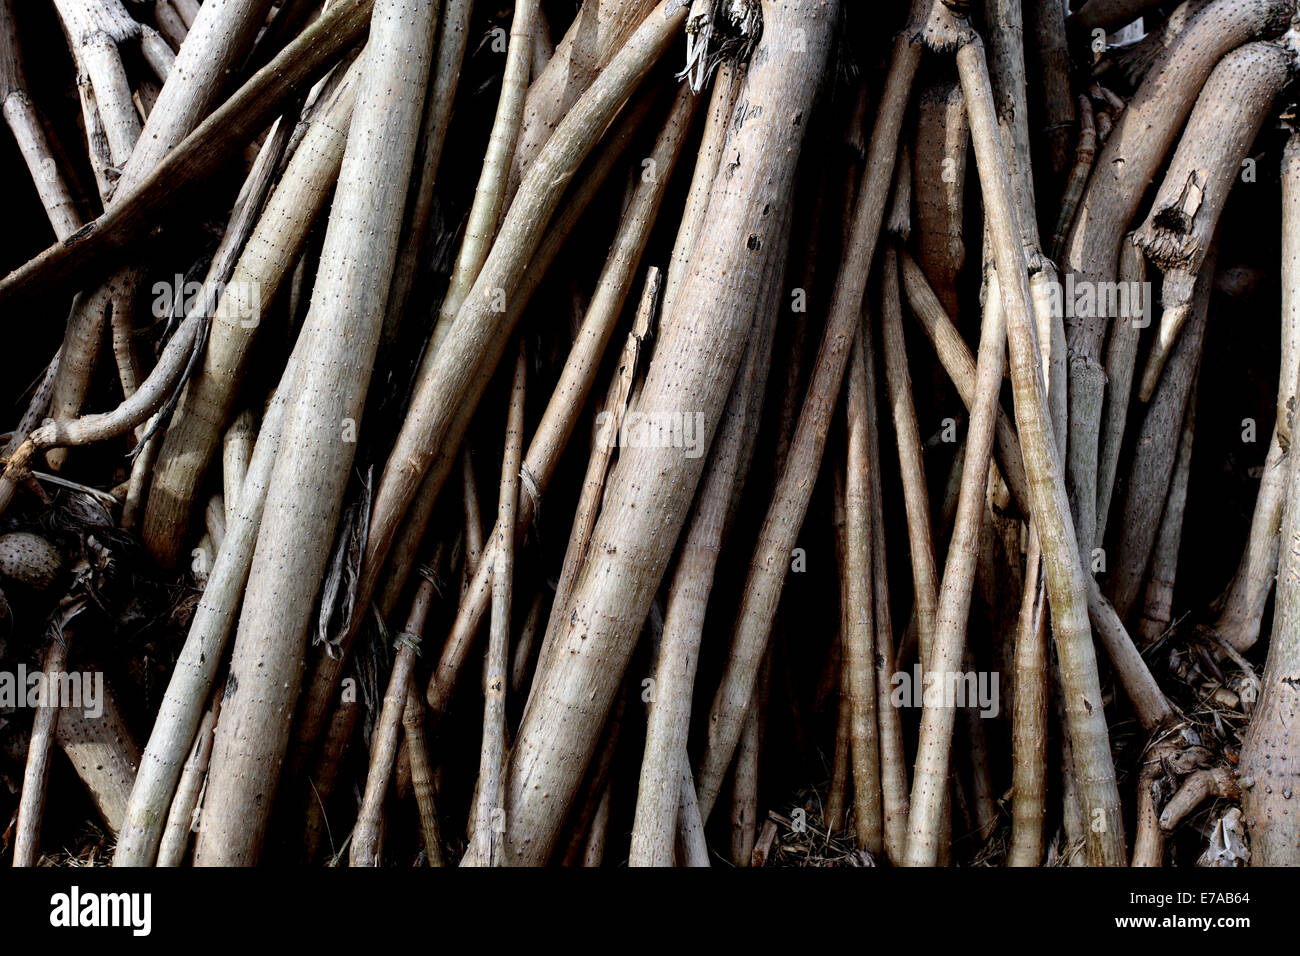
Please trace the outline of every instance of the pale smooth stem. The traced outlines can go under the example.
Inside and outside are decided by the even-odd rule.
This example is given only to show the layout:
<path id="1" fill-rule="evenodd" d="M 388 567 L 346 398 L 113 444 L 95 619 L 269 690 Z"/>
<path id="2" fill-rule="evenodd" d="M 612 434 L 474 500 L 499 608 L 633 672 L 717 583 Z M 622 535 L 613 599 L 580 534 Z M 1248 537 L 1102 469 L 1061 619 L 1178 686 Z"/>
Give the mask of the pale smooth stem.
<path id="1" fill-rule="evenodd" d="M 878 387 L 869 314 L 864 313 L 862 326 L 866 371 L 865 379 L 868 410 L 872 544 L 873 615 L 875 620 L 875 648 L 873 660 L 875 671 L 883 819 L 883 846 L 886 856 L 892 861 L 902 860 L 905 849 L 909 800 L 908 780 L 900 713 L 892 703 L 893 679 L 895 672 L 894 633 L 887 564 L 881 472 L 882 464 L 876 396 Z M 922 501 L 927 497 L 922 486 Z"/>
<path id="2" fill-rule="evenodd" d="M 997 274 L 989 270 L 988 294 L 983 319 L 957 510 L 938 596 L 933 643 L 926 663 L 937 681 L 960 670 L 979 547 L 980 530 L 985 511 L 985 494 L 1004 364 L 1005 318 Z M 941 821 L 946 804 L 955 708 L 942 705 L 923 704 L 904 861 L 907 866 L 934 866 L 938 863 Z"/>
<path id="3" fill-rule="evenodd" d="M 188 847 L 190 834 L 198 825 L 198 809 L 210 759 L 213 732 L 220 713 L 222 689 L 218 688 L 214 694 L 213 701 L 204 714 L 191 751 L 176 789 L 159 848 L 156 865 L 160 867 L 176 867 L 181 865 Z"/>
<path id="4" fill-rule="evenodd" d="M 1087 574 L 1082 563 L 1065 492 L 1061 458 L 1053 435 L 1035 331 L 1028 277 L 1011 185 L 1005 168 L 998 160 L 995 111 L 982 46 L 977 38 L 957 51 L 957 63 L 967 103 L 990 234 L 1005 304 L 1017 427 L 1029 483 L 1031 512 L 1038 525 L 1071 736 L 1084 813 L 1095 824 L 1088 831 L 1089 861 L 1095 865 L 1122 865 L 1127 861 L 1118 793 L 1086 605 Z"/>
<path id="5" fill-rule="evenodd" d="M 882 337 L 888 398 L 895 430 L 909 536 L 917 633 L 922 661 L 928 661 L 934 631 L 938 586 L 927 484 L 903 332 L 897 254 L 892 246 L 884 251 L 882 290 Z"/>
<path id="6" fill-rule="evenodd" d="M 1142 648 L 1150 647 L 1165 633 L 1171 621 L 1175 582 L 1185 514 L 1196 414 L 1195 394 L 1189 401 L 1182 428 L 1177 457 L 1152 557 L 1141 617 L 1137 629 Z"/>
<path id="7" fill-rule="evenodd" d="M 654 694 L 647 717 L 646 738 L 640 774 L 629 861 L 629 866 L 672 866 L 677 831 L 682 771 L 687 759 L 686 749 L 694 684 L 706 612 L 724 534 L 725 517 L 740 483 L 737 471 L 749 394 L 755 373 L 756 358 L 752 341 L 747 359 L 733 387 L 673 575 L 654 677 Z"/>
<path id="8" fill-rule="evenodd" d="M 1048 688 L 1047 598 L 1042 576 L 1042 559 L 1036 526 L 1030 522 L 1024 590 L 1015 638 L 1014 659 L 1015 690 L 1012 701 L 1012 822 L 1011 841 L 1006 860 L 1006 866 L 1029 867 L 1042 865 L 1044 853 L 1044 822 L 1046 814 L 1047 780 Z"/>
<path id="9" fill-rule="evenodd" d="M 13 14 L 13 0 L 0 0 L 0 108 L 18 146 L 57 240 L 63 240 L 80 228 L 82 221 L 45 131 L 41 116 L 28 94 Z"/>
<path id="10" fill-rule="evenodd" d="M 850 701 L 849 737 L 853 779 L 854 819 L 859 844 L 872 854 L 879 854 L 883 847 L 883 828 L 879 746 L 874 665 L 875 627 L 874 592 L 871 556 L 873 552 L 872 493 L 871 487 L 866 360 L 863 345 L 864 331 L 860 328 L 854 342 L 848 371 L 847 402 L 848 445 L 845 487 L 845 559 L 842 575 L 842 598 L 848 609 L 843 655 Z"/>
<path id="11" fill-rule="evenodd" d="M 402 716 L 406 704 L 416 652 L 412 636 L 404 633 L 399 639 L 401 645 L 395 658 L 383 702 L 380 718 L 372 738 L 371 760 L 363 798 L 349 847 L 349 866 L 381 866 L 383 803 L 391 780 Z M 429 600 L 422 586 L 415 600 Z"/>
<path id="12" fill-rule="evenodd" d="M 1215 629 L 1224 641 L 1241 653 L 1247 651 L 1257 642 L 1265 609 L 1274 584 L 1279 557 L 1281 524 L 1287 493 L 1287 471 L 1295 427 L 1297 383 L 1300 372 L 1300 135 L 1292 133 L 1283 151 L 1281 174 L 1282 191 L 1281 280 L 1281 355 L 1275 425 L 1260 482 L 1247 545 L 1237 571 L 1221 603 Z"/>
<path id="13" fill-rule="evenodd" d="M 1095 541 L 1103 542 L 1113 495 L 1120 454 L 1132 397 L 1132 387 L 1141 330 L 1149 316 L 1149 303 L 1143 302 L 1143 316 L 1132 315 L 1119 318 L 1112 323 L 1106 358 L 1106 372 L 1108 379 L 1099 452 L 1097 499 L 1097 529 Z M 1121 289 L 1145 288 L 1146 266 L 1142 252 L 1131 242 L 1127 241 L 1121 247 L 1118 272 Z"/>
<path id="14" fill-rule="evenodd" d="M 531 60 L 533 23 L 540 0 L 521 0 L 515 5 L 500 96 L 495 117 L 464 236 L 439 313 L 438 322 L 449 329 L 486 260 L 504 201 L 507 180 L 520 130 Z M 435 328 L 434 343 L 440 342 L 446 333 L 439 334 Z"/>
<path id="15" fill-rule="evenodd" d="M 263 421 L 239 498 L 236 517 L 228 521 L 225 545 L 217 555 L 187 637 L 176 662 L 140 764 L 114 855 L 114 866 L 147 866 L 153 863 L 184 759 L 195 737 L 206 701 L 220 666 L 249 571 L 254 544 L 259 530 L 269 477 L 279 447 L 284 410 L 297 378 L 296 347 Z"/>
<path id="16" fill-rule="evenodd" d="M 478 844 L 478 856 L 490 865 L 502 865 L 504 829 L 494 818 L 503 804 L 502 793 L 505 768 L 506 699 L 514 565 L 514 544 L 524 421 L 527 358 L 524 344 L 521 339 L 509 408 L 499 491 L 493 573 L 493 593 L 484 692 L 485 698 L 477 815 L 474 837 Z"/>
<path id="17" fill-rule="evenodd" d="M 67 653 L 66 634 L 61 629 L 53 634 L 45 654 L 43 670 L 46 677 L 42 699 L 35 715 L 28 747 L 14 840 L 13 867 L 34 867 L 39 856 L 39 840 L 50 762 L 60 711 L 59 703 L 53 696 L 53 688 L 57 686 L 56 676 L 67 668 Z"/>
<path id="18" fill-rule="evenodd" d="M 522 280 L 572 177 L 640 82 L 667 47 L 686 12 L 670 0 L 663 0 L 569 113 L 533 163 L 504 220 L 484 266 L 450 330 L 444 346 L 428 353 L 419 373 L 408 412 L 376 493 L 358 600 L 367 604 L 401 525 L 442 445 L 460 427 L 459 419 L 476 407 L 519 315 L 509 308 L 511 298 L 519 293 Z"/>

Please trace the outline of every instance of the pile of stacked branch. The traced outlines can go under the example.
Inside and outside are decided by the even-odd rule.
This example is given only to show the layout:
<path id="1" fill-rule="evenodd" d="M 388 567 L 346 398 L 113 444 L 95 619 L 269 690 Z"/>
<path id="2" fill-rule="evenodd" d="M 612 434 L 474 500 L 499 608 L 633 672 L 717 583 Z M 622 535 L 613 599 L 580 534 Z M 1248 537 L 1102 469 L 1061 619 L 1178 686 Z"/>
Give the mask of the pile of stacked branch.
<path id="1" fill-rule="evenodd" d="M 0 825 L 12 863 L 464 865 L 1224 865 L 1300 862 L 1300 505 L 1300 460 L 1288 453 L 1300 373 L 1300 132 L 1293 132 L 1294 0 L 891 0 L 516 0 L 55 0 L 47 6 L 0 0 L 0 102 L 16 148 L 3 147 L 12 205 L 0 299 L 11 346 L 0 501 Z"/>

